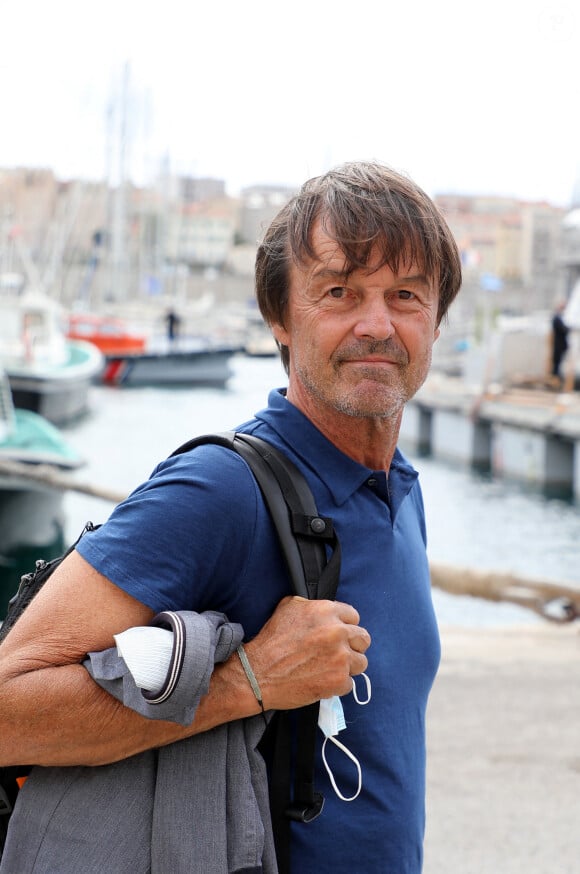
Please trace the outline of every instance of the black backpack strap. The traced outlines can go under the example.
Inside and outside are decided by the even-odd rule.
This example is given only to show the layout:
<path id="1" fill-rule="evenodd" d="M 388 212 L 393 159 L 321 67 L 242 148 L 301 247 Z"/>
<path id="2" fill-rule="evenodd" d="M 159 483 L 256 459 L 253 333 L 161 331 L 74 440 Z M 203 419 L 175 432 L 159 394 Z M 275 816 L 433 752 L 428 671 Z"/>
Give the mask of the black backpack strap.
<path id="1" fill-rule="evenodd" d="M 290 526 L 301 561 L 301 571 L 299 583 L 291 576 L 295 593 L 310 598 L 334 599 L 338 585 L 341 559 L 340 544 L 334 530 L 332 518 L 319 516 L 310 488 L 303 475 L 287 457 L 265 441 L 252 435 L 236 434 L 233 447 L 251 464 L 245 446 L 250 445 L 268 465 L 276 479 L 290 515 Z M 265 487 L 257 477 L 267 503 L 268 499 Z M 324 544 L 328 544 L 332 551 L 329 559 Z M 299 592 L 299 586 L 304 590 Z"/>
<path id="2" fill-rule="evenodd" d="M 214 443 L 236 451 L 246 460 L 256 479 L 273 520 L 289 574 L 293 592 L 304 597 L 334 599 L 338 585 L 340 569 L 340 545 L 331 519 L 319 515 L 310 489 L 303 475 L 287 457 L 261 438 L 243 433 L 225 432 L 194 438 L 177 449 L 173 454 L 180 454 L 203 444 Z M 325 799 L 314 788 L 315 748 L 319 703 L 288 712 L 277 712 L 269 727 L 267 740 L 272 750 L 272 762 L 270 786 L 270 805 L 280 874 L 288 874 L 290 866 L 291 821 L 308 823 L 320 814 Z M 290 790 L 292 766 L 294 773 L 294 787 Z M 292 737 L 296 738 L 296 748 L 292 749 Z M 328 559 L 326 546 L 332 551 Z"/>

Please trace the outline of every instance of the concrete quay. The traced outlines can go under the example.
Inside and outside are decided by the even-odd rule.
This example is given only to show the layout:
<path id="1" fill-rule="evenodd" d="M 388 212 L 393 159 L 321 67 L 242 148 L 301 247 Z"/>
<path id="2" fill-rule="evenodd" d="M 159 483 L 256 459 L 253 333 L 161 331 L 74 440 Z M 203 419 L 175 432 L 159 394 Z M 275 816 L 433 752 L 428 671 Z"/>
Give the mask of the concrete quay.
<path id="1" fill-rule="evenodd" d="M 504 387 L 493 385 L 483 391 L 459 378 L 446 376 L 435 372 L 406 407 L 401 428 L 401 443 L 416 451 L 444 460 L 462 463 L 498 476 L 521 481 L 552 493 L 580 500 L 580 393 Z"/>
<path id="2" fill-rule="evenodd" d="M 578 726 L 580 718 L 580 687 L 577 681 L 580 640 L 577 626 L 546 625 L 492 629 L 441 628 L 442 664 L 430 698 L 427 719 L 427 820 L 424 874 L 574 874 L 580 871 L 580 840 L 578 826 L 580 815 Z"/>

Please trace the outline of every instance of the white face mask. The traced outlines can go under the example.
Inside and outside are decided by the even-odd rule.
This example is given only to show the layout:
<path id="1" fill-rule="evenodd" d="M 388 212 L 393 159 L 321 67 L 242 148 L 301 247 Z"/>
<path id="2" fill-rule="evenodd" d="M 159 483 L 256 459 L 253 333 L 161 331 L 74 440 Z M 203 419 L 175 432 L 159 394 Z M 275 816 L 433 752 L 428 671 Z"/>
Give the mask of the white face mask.
<path id="1" fill-rule="evenodd" d="M 333 788 L 337 796 L 344 801 L 354 801 L 360 793 L 362 788 L 362 772 L 359 760 L 336 737 L 346 726 L 342 704 L 339 695 L 326 699 L 321 699 L 320 706 L 318 724 L 325 736 L 322 747 L 322 758 Z M 331 769 L 326 758 L 326 745 L 329 740 L 345 754 L 354 764 L 357 772 L 358 782 L 357 790 L 353 796 L 344 796 L 338 787 Z M 370 678 L 363 673 L 366 689 L 366 699 L 359 698 L 355 680 L 352 680 L 352 693 L 357 704 L 365 706 L 371 699 L 371 685 Z"/>

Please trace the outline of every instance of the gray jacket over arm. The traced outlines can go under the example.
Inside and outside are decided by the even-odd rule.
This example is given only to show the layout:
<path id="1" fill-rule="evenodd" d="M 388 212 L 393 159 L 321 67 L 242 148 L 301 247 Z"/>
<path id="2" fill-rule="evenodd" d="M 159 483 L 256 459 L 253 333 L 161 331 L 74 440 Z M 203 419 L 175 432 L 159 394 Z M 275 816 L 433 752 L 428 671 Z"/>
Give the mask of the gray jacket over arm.
<path id="1" fill-rule="evenodd" d="M 20 792 L 11 823 L 0 874 L 163 874 L 190 874 L 197 871 L 216 874 L 275 874 L 277 870 L 269 808 L 266 766 L 257 748 L 265 727 L 262 715 L 221 725 L 209 731 L 156 750 L 150 750 L 111 765 L 96 767 L 35 768 Z M 214 665 L 227 659 L 242 641 L 243 629 L 220 613 L 162 613 L 152 622 L 174 632 L 171 661 L 163 688 L 153 695 L 140 690 L 116 648 L 89 655 L 84 665 L 96 682 L 125 705 L 147 717 L 190 725 L 201 697 L 207 692 Z"/>

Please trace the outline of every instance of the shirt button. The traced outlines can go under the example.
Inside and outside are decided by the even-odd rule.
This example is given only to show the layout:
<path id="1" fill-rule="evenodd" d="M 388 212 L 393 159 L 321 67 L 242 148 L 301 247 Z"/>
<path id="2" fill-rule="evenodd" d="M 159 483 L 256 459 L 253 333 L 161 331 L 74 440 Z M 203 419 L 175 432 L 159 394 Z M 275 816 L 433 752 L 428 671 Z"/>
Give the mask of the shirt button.
<path id="1" fill-rule="evenodd" d="M 374 477 L 370 477 L 367 481 L 367 485 L 370 487 L 372 487 L 376 486 L 377 482 L 376 478 Z"/>

